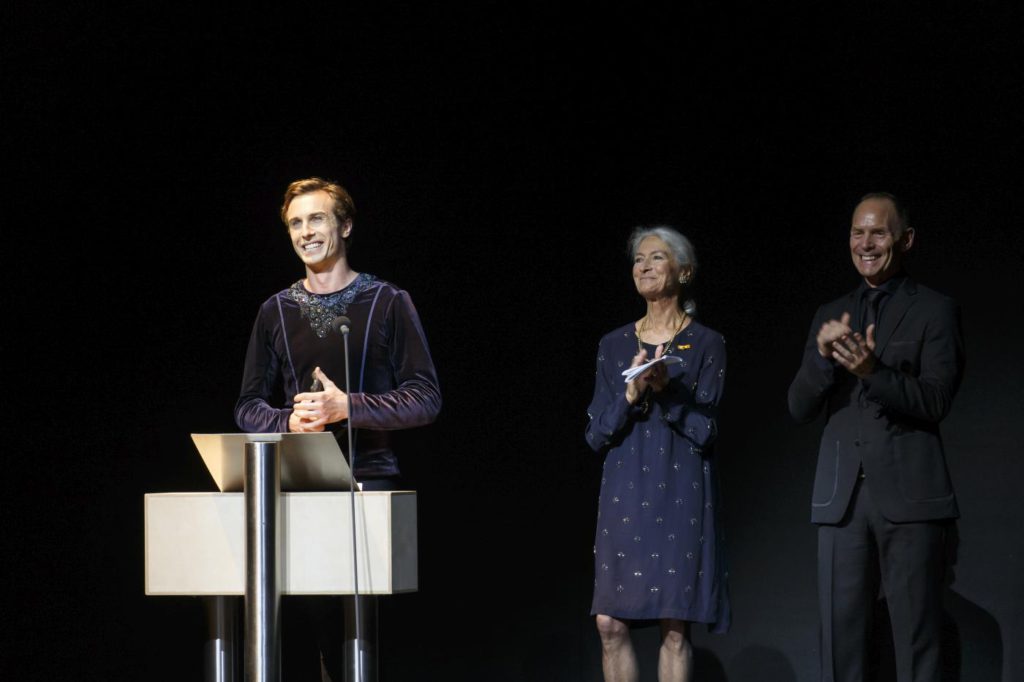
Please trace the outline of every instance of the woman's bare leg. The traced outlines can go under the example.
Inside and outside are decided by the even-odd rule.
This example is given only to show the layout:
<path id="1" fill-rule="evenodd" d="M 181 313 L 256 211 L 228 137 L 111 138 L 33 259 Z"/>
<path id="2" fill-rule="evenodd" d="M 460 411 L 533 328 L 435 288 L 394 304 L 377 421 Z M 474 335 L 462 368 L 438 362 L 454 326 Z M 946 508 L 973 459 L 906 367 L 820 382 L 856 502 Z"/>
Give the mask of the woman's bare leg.
<path id="1" fill-rule="evenodd" d="M 684 621 L 663 618 L 660 622 L 661 627 L 662 641 L 659 653 L 658 678 L 659 682 L 688 682 L 692 679 L 693 655 L 689 635 L 689 624 Z"/>
<path id="2" fill-rule="evenodd" d="M 602 649 L 602 666 L 605 682 L 638 682 L 638 667 L 627 624 L 613 617 L 601 614 L 596 617 L 597 628 L 601 637 Z"/>

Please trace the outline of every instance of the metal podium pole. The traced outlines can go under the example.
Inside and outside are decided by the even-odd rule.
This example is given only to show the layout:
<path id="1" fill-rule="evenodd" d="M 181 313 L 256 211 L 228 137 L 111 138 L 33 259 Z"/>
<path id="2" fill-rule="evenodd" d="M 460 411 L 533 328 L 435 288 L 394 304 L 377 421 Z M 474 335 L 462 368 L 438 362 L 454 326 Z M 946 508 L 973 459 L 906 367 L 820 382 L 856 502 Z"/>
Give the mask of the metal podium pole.
<path id="1" fill-rule="evenodd" d="M 280 628 L 279 537 L 280 463 L 278 442 L 247 442 L 245 446 L 244 473 L 244 489 L 246 512 L 246 581 L 245 604 L 245 679 L 249 682 L 280 682 Z"/>

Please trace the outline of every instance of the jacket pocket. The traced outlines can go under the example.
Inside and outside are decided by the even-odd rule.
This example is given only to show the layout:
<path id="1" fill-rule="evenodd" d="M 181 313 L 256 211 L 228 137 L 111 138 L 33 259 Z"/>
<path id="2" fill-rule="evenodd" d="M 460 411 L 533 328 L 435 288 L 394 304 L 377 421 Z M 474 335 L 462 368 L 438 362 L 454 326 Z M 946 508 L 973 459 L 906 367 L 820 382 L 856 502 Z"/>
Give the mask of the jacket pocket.
<path id="1" fill-rule="evenodd" d="M 922 344 L 920 340 L 899 341 L 891 340 L 886 346 L 882 359 L 885 364 L 896 369 L 902 373 L 911 376 L 918 376 L 920 369 L 920 357 Z"/>
<path id="2" fill-rule="evenodd" d="M 828 507 L 833 501 L 837 492 L 840 454 L 840 442 L 836 440 L 834 450 L 823 442 L 820 450 L 812 497 L 812 507 Z"/>
<path id="3" fill-rule="evenodd" d="M 892 441 L 893 451 L 901 489 L 906 499 L 910 501 L 925 501 L 945 499 L 952 496 L 953 492 L 944 457 L 941 441 L 936 435 L 924 432 L 916 432 L 894 437 Z"/>

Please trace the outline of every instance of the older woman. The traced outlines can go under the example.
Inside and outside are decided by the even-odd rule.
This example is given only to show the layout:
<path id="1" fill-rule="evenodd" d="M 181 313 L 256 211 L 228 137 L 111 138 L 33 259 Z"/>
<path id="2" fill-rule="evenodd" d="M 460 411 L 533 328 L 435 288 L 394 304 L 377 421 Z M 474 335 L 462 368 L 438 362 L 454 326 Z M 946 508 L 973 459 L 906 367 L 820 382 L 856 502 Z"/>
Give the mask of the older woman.
<path id="1" fill-rule="evenodd" d="M 595 587 L 592 609 L 602 641 L 605 681 L 632 681 L 638 679 L 638 667 L 630 636 L 630 625 L 659 621 L 662 637 L 658 665 L 659 681 L 691 679 L 692 666 L 689 623 L 706 623 L 712 632 L 725 632 L 729 627 L 730 611 L 717 521 L 718 497 L 713 446 L 717 433 L 716 414 L 724 383 L 726 357 L 724 337 L 694 320 L 696 305 L 684 296 L 695 278 L 697 264 L 691 243 L 671 227 L 635 229 L 630 241 L 635 287 L 646 303 L 645 316 L 602 337 L 598 348 L 596 385 L 585 439 L 597 452 L 606 454 L 601 488 L 595 546 Z M 658 358 L 666 358 L 627 383 L 622 372 Z"/>

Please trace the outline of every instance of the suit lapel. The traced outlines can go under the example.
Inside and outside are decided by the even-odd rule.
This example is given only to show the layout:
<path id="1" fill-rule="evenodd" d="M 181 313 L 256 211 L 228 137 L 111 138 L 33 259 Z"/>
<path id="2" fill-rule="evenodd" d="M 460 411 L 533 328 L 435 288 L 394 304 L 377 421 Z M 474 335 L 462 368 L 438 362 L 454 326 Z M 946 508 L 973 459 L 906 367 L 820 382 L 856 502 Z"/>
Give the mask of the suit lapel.
<path id="1" fill-rule="evenodd" d="M 892 335 L 916 300 L 916 285 L 908 276 L 885 307 L 881 323 L 881 328 L 875 339 L 876 346 L 874 353 L 876 357 L 880 357 Z"/>

